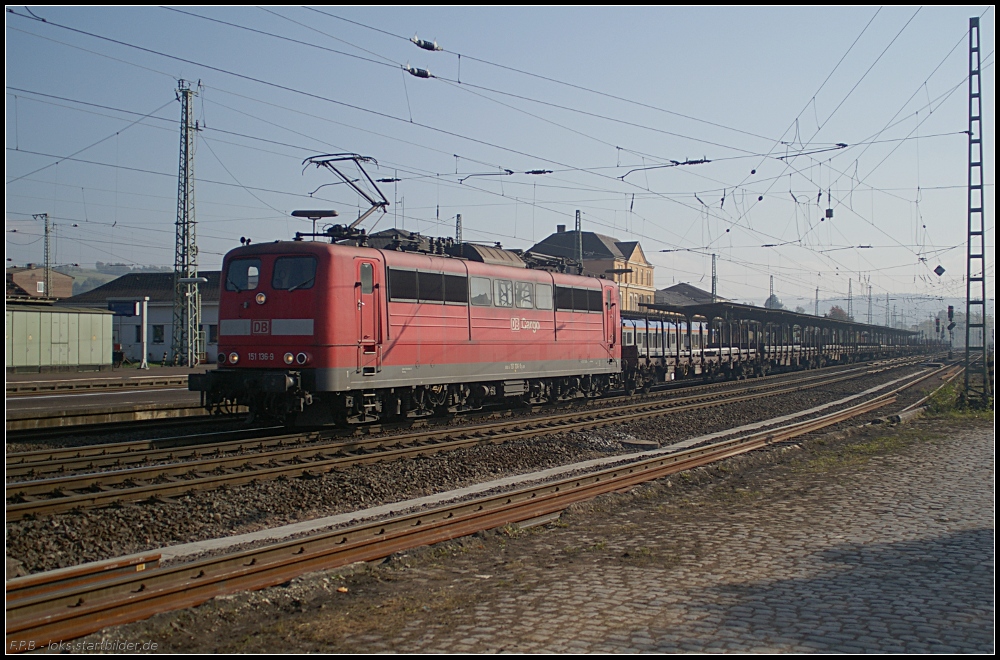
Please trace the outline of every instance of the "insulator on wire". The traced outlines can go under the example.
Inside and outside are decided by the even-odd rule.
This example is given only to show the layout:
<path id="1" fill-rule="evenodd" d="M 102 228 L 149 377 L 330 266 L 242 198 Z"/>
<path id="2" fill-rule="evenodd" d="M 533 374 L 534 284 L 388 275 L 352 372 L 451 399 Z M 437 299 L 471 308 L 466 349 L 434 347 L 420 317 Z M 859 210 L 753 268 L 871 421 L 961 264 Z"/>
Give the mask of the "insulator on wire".
<path id="1" fill-rule="evenodd" d="M 404 68 L 407 72 L 416 77 L 423 78 L 429 78 L 432 76 L 428 70 L 414 67 L 411 67 L 408 63 Z"/>
<path id="2" fill-rule="evenodd" d="M 432 51 L 440 51 L 443 49 L 434 41 L 428 41 L 420 39 L 415 35 L 409 40 L 413 43 L 419 47 L 425 50 Z"/>

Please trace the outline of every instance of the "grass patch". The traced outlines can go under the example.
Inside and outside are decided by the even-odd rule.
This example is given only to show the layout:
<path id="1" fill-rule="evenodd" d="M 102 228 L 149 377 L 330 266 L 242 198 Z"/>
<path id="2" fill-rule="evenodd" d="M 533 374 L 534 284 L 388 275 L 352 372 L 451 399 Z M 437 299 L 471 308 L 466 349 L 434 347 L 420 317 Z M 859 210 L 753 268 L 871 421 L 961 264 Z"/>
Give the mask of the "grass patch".
<path id="1" fill-rule="evenodd" d="M 967 405 L 963 398 L 964 382 L 959 383 L 960 377 L 951 382 L 946 384 L 931 395 L 927 403 L 927 414 L 932 417 L 946 419 L 960 419 L 992 421 L 994 417 L 993 405 L 995 400 L 990 399 L 986 408 L 976 407 Z"/>
<path id="2" fill-rule="evenodd" d="M 425 594 L 380 598 L 315 612 L 305 622 L 298 625 L 295 634 L 315 643 L 339 642 L 344 643 L 353 638 L 359 644 L 363 644 L 357 637 L 371 633 L 390 636 L 414 618 L 424 615 L 434 618 L 474 604 L 476 599 L 469 594 L 443 589 L 437 589 Z"/>
<path id="3" fill-rule="evenodd" d="M 899 450 L 917 440 L 926 439 L 925 437 L 909 432 L 901 432 L 891 436 L 881 436 L 868 440 L 852 443 L 844 446 L 835 452 L 826 453 L 807 462 L 806 469 L 813 472 L 825 472 L 835 469 L 864 465 L 871 457 L 891 453 Z"/>

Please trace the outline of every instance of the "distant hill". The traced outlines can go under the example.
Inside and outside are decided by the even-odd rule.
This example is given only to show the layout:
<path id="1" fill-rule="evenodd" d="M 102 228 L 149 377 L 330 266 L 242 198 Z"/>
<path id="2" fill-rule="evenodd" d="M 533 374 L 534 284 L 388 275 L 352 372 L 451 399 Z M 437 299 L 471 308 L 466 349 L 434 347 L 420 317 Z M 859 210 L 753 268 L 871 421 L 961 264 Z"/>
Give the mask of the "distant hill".
<path id="1" fill-rule="evenodd" d="M 60 267 L 55 270 L 74 277 L 73 290 L 73 295 L 78 295 L 94 289 L 107 283 L 127 273 L 142 272 L 172 272 L 173 268 L 164 266 L 130 266 L 126 264 L 116 264 L 97 262 L 96 268 L 92 269 L 73 266 Z"/>

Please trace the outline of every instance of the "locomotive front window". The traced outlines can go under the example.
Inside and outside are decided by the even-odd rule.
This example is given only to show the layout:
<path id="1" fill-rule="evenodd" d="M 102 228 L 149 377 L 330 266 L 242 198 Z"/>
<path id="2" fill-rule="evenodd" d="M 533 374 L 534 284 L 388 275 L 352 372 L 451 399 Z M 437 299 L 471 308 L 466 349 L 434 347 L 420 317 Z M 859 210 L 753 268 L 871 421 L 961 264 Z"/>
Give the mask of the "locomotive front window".
<path id="1" fill-rule="evenodd" d="M 509 280 L 494 280 L 495 296 L 495 306 L 500 307 L 513 307 L 513 283 Z"/>
<path id="2" fill-rule="evenodd" d="M 525 282 L 515 282 L 515 296 L 516 306 L 520 308 L 534 309 L 534 284 Z"/>
<path id="3" fill-rule="evenodd" d="M 543 309 L 548 310 L 552 309 L 552 287 L 548 284 L 536 284 L 536 297 L 535 304 L 537 309 Z"/>
<path id="4" fill-rule="evenodd" d="M 315 257 L 307 257 L 281 257 L 275 260 L 271 285 L 274 290 L 286 290 L 290 292 L 299 289 L 308 289 L 314 287 L 317 262 Z"/>
<path id="5" fill-rule="evenodd" d="M 226 290 L 238 292 L 257 289 L 258 284 L 261 264 L 260 259 L 237 259 L 230 262 L 226 277 Z"/>
<path id="6" fill-rule="evenodd" d="M 492 299 L 491 282 L 489 278 L 477 277 L 470 277 L 470 301 L 473 306 L 492 306 Z"/>

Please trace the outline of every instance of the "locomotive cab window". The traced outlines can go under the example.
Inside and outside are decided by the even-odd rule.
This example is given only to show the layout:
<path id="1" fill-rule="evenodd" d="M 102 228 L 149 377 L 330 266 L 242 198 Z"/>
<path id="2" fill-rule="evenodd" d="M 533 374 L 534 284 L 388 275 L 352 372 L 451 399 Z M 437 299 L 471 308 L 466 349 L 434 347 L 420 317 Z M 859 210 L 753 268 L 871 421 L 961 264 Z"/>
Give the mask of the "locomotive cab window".
<path id="1" fill-rule="evenodd" d="M 260 259 L 254 258 L 252 259 L 238 259 L 231 261 L 228 267 L 225 284 L 226 290 L 238 292 L 257 289 L 258 284 L 261 264 Z"/>
<path id="2" fill-rule="evenodd" d="M 364 296 L 373 293 L 373 267 L 371 263 L 366 262 L 362 262 L 360 266 L 361 292 Z"/>
<path id="3" fill-rule="evenodd" d="M 275 260 L 271 285 L 273 289 L 291 291 L 302 289 L 311 289 L 315 283 L 317 262 L 314 256 L 304 257 L 280 257 Z"/>

